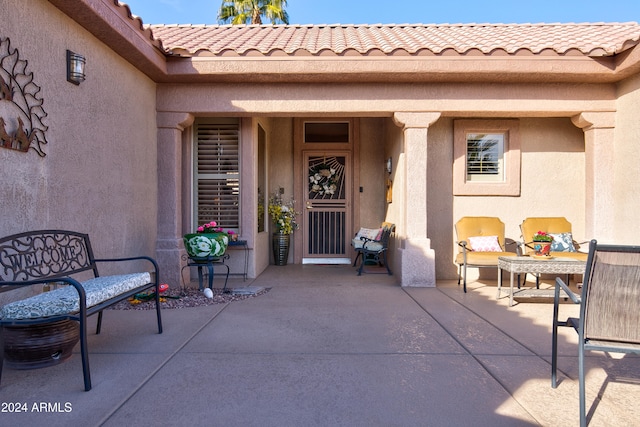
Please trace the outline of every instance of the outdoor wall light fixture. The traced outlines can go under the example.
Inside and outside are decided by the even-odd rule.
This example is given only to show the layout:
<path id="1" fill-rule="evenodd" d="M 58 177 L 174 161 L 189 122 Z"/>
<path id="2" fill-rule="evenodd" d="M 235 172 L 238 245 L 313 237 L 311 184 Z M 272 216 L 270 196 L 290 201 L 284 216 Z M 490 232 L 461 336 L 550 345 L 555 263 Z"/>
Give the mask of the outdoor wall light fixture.
<path id="1" fill-rule="evenodd" d="M 73 52 L 67 49 L 67 81 L 77 85 L 84 81 L 86 77 L 84 71 L 86 60 L 82 55 Z"/>
<path id="2" fill-rule="evenodd" d="M 386 170 L 390 175 L 392 172 L 392 159 L 390 156 L 386 161 Z"/>

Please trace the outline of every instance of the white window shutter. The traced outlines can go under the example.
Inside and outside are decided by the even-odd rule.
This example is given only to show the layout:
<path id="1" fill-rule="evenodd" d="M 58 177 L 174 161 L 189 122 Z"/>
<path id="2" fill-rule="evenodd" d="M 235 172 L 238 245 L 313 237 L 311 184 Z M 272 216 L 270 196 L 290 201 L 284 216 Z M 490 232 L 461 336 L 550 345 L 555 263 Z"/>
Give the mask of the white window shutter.
<path id="1" fill-rule="evenodd" d="M 223 123 L 196 123 L 196 198 L 197 203 L 196 212 L 197 226 L 215 220 L 221 228 L 239 230 L 240 171 L 239 167 L 239 124 L 237 120 L 231 123 L 227 121 Z"/>

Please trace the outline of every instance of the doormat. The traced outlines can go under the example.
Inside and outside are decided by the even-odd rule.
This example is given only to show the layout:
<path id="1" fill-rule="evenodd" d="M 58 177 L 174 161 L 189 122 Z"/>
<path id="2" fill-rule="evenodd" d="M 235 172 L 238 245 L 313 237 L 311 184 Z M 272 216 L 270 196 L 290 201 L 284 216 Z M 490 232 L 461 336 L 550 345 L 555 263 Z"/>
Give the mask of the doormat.
<path id="1" fill-rule="evenodd" d="M 239 295 L 256 295 L 265 291 L 265 288 L 260 286 L 245 286 L 247 287 L 243 287 L 233 288 L 231 291 L 232 294 Z"/>

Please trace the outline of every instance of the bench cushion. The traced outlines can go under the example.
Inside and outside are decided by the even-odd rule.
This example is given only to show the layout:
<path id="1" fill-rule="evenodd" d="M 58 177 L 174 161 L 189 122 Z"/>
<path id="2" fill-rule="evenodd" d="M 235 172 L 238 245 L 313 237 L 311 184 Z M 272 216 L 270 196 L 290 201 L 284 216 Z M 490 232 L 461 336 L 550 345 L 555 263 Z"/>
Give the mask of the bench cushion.
<path id="1" fill-rule="evenodd" d="M 357 249 L 361 249 L 363 248 L 370 251 L 381 251 L 383 248 L 383 244 L 379 242 L 372 241 L 359 239 L 354 238 L 353 240 L 352 238 L 352 245 L 357 251 Z"/>
<path id="2" fill-rule="evenodd" d="M 77 290 L 72 286 L 66 286 L 49 292 L 44 292 L 38 295 L 22 300 L 7 304 L 0 309 L 0 319 L 9 320 L 29 319 L 61 315 L 79 312 L 79 302 Z M 131 274 L 103 276 L 84 281 L 82 285 L 85 290 L 87 308 L 97 305 L 125 292 L 150 283 L 151 279 L 148 272 Z"/>

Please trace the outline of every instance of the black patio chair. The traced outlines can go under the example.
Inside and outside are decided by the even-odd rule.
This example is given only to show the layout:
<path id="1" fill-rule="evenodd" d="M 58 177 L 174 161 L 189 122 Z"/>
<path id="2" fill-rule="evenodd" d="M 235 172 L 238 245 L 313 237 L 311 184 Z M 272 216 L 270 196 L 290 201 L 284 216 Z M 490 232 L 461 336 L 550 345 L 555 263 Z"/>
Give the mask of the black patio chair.
<path id="1" fill-rule="evenodd" d="M 582 426 L 587 426 L 585 400 L 585 350 L 593 350 L 620 353 L 640 353 L 640 246 L 624 246 L 600 245 L 593 239 L 589 247 L 589 251 L 581 296 L 576 294 L 559 278 L 556 279 L 554 302 L 552 341 L 552 361 L 551 384 L 554 389 L 557 385 L 558 326 L 573 327 L 579 335 L 578 351 L 580 422 Z M 573 303 L 580 304 L 580 318 L 569 318 L 565 321 L 558 321 L 558 308 L 562 289 Z"/>

